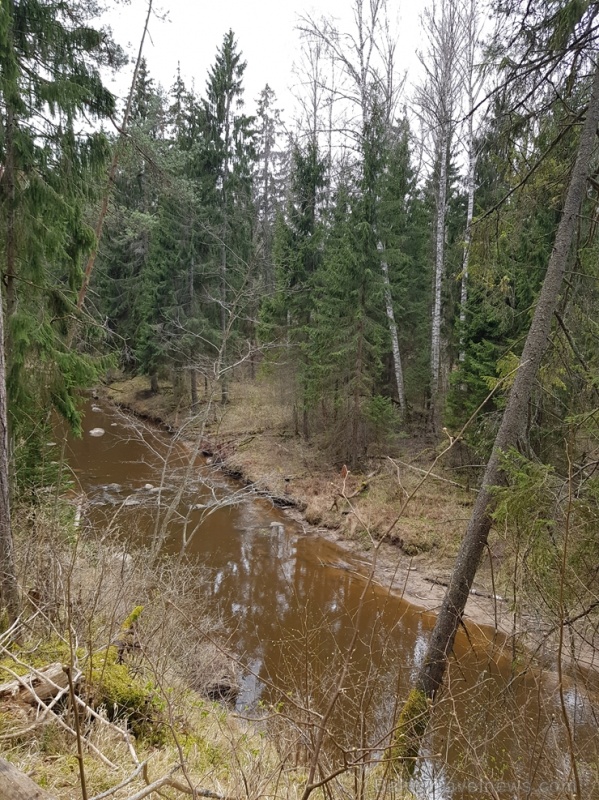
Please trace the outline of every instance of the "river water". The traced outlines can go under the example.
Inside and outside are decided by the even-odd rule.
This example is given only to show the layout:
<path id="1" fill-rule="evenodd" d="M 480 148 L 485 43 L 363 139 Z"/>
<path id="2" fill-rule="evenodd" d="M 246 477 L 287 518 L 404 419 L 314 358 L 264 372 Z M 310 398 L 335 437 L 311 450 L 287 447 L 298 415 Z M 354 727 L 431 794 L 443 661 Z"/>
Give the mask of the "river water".
<path id="1" fill-rule="evenodd" d="M 330 722 L 329 755 L 365 746 L 375 755 L 381 752 L 394 718 L 396 698 L 404 699 L 425 650 L 427 637 L 434 623 L 433 615 L 411 606 L 376 584 L 367 585 L 368 565 L 328 541 L 309 533 L 278 508 L 228 478 L 167 433 L 123 414 L 103 401 L 87 406 L 83 438 L 68 441 L 68 460 L 78 489 L 85 498 L 84 521 L 96 529 L 112 527 L 117 535 L 135 530 L 136 541 L 150 547 L 163 534 L 162 550 L 174 553 L 184 550 L 205 567 L 210 605 L 222 614 L 230 632 L 229 646 L 244 665 L 237 709 L 249 715 L 292 694 L 300 707 L 323 714 L 344 663 L 349 662 L 339 704 Z M 566 797 L 573 784 L 555 677 L 530 671 L 514 681 L 510 656 L 500 648 L 503 640 L 488 629 L 458 634 L 449 679 L 449 689 L 442 701 L 414 789 L 418 797 L 445 800 L 548 798 Z M 598 744 L 596 714 L 583 686 L 570 682 L 565 693 L 586 797 L 597 797 Z M 298 731 L 304 724 L 306 741 L 315 733 L 305 717 L 295 721 Z M 89 434 L 96 427 L 105 431 L 101 437 Z"/>

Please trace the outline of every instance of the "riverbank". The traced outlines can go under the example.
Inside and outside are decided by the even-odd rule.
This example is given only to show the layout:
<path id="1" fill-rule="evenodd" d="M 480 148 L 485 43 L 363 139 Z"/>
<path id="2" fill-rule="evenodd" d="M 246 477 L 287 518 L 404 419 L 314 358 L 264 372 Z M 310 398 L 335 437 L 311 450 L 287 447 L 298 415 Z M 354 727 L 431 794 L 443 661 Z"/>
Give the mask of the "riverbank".
<path id="1" fill-rule="evenodd" d="M 438 611 L 476 492 L 468 486 L 461 486 L 455 472 L 439 464 L 428 474 L 436 453 L 429 441 L 402 440 L 391 456 L 377 453 L 367 460 L 362 472 L 350 473 L 329 462 L 317 439 L 308 443 L 295 435 L 293 413 L 284 388 L 271 376 L 256 381 L 231 382 L 229 403 L 223 408 L 218 402 L 204 402 L 195 414 L 175 397 L 171 383 L 161 382 L 158 394 L 149 392 L 147 381 L 138 377 L 116 381 L 106 388 L 106 395 L 119 406 L 174 432 L 191 442 L 200 440 L 200 448 L 216 464 L 286 508 L 286 513 L 308 532 L 330 539 L 363 564 L 370 563 L 376 551 L 375 581 L 428 613 Z M 501 545 L 499 541 L 490 561 L 482 566 L 465 614 L 471 629 L 490 627 L 507 637 L 514 635 L 514 615 L 495 580 L 500 568 Z M 525 618 L 518 619 L 518 636 L 525 635 Z"/>

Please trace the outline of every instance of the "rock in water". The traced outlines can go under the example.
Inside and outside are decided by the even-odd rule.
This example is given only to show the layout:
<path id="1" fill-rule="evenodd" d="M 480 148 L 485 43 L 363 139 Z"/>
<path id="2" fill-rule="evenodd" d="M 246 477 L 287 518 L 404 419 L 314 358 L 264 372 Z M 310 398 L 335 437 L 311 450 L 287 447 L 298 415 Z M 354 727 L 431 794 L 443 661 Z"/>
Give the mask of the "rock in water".
<path id="1" fill-rule="evenodd" d="M 94 437 L 100 437 L 104 435 L 106 431 L 102 428 L 97 427 L 99 428 L 94 428 L 89 431 L 89 435 L 93 436 Z"/>

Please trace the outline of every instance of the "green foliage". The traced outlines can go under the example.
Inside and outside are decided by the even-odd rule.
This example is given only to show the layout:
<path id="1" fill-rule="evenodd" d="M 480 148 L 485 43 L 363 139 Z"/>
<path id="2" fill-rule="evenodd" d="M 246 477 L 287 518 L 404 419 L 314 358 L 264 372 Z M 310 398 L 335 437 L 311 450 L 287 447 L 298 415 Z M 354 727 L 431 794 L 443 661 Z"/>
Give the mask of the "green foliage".
<path id="1" fill-rule="evenodd" d="M 505 486 L 495 489 L 496 506 L 493 517 L 498 529 L 503 532 L 507 547 L 503 572 L 509 580 L 509 569 L 520 575 L 518 584 L 522 591 L 521 602 L 542 603 L 546 613 L 557 616 L 561 613 L 559 597 L 566 608 L 583 606 L 593 598 L 597 590 L 596 566 L 599 556 L 596 529 L 599 522 L 599 480 L 593 477 L 580 480 L 572 477 L 572 486 L 568 486 L 569 479 L 560 477 L 553 467 L 530 460 L 513 450 L 502 458 L 507 481 Z"/>
<path id="2" fill-rule="evenodd" d="M 86 669 L 87 689 L 90 695 L 90 699 L 95 707 L 104 706 L 111 719 L 125 718 L 133 733 L 156 745 L 164 744 L 166 732 L 162 717 L 162 705 L 155 687 L 152 683 L 142 681 L 127 664 L 120 661 L 116 646 L 91 656 L 89 665 Z"/>
<path id="3" fill-rule="evenodd" d="M 76 313 L 76 294 L 82 280 L 81 262 L 94 246 L 94 233 L 87 220 L 88 204 L 97 190 L 110 149 L 105 136 L 98 132 L 80 133 L 82 120 L 100 120 L 114 112 L 114 98 L 100 80 L 99 65 L 120 56 L 109 37 L 88 25 L 93 12 L 85 3 L 71 6 L 42 0 L 3 4 L 0 28 L 0 95 L 3 111 L 0 127 L 0 159 L 4 165 L 0 189 L 0 251 L 2 255 L 6 321 L 7 379 L 10 431 L 17 457 L 16 472 L 22 486 L 31 487 L 45 472 L 33 469 L 36 445 L 40 463 L 45 460 L 45 429 L 51 409 L 55 409 L 79 432 L 78 391 L 95 381 L 104 364 L 74 350 L 68 343 L 70 327 Z"/>
<path id="4" fill-rule="evenodd" d="M 373 443 L 382 444 L 388 443 L 392 441 L 393 435 L 399 431 L 401 420 L 397 409 L 390 398 L 386 396 L 375 395 L 366 401 L 364 408 L 364 415 L 369 424 L 370 430 L 370 439 Z"/>

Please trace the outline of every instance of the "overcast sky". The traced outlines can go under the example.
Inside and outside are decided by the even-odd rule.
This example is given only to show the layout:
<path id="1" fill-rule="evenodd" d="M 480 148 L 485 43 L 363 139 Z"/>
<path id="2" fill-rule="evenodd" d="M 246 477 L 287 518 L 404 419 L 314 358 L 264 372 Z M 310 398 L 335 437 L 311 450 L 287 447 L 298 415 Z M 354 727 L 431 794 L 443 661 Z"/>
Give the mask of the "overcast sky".
<path id="1" fill-rule="evenodd" d="M 267 82 L 275 90 L 279 107 L 283 108 L 285 118 L 290 119 L 293 103 L 290 91 L 294 83 L 293 65 L 298 56 L 298 35 L 295 28 L 299 15 L 309 12 L 316 17 L 326 14 L 337 18 L 341 28 L 351 29 L 351 0 L 321 0 L 316 11 L 312 0 L 209 0 L 201 3 L 188 0 L 157 1 L 157 13 L 153 14 L 149 30 L 150 34 L 144 50 L 152 76 L 167 89 L 172 86 L 178 61 L 186 84 L 190 85 L 193 79 L 197 91 L 203 95 L 208 70 L 227 30 L 232 29 L 247 63 L 244 81 L 246 102 L 252 112 L 255 99 Z M 389 16 L 398 33 L 398 56 L 404 69 L 414 70 L 415 51 L 418 45 L 418 18 L 428 0 L 389 0 Z M 131 0 L 130 5 L 114 7 L 107 18 L 116 38 L 133 58 L 137 51 L 147 10 L 147 0 Z M 119 77 L 115 90 L 122 95 L 128 90 L 133 64 L 129 64 Z"/>

